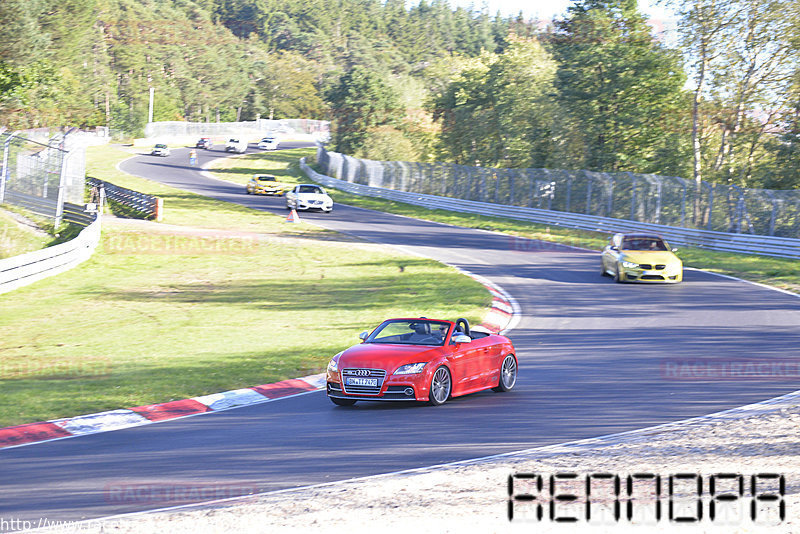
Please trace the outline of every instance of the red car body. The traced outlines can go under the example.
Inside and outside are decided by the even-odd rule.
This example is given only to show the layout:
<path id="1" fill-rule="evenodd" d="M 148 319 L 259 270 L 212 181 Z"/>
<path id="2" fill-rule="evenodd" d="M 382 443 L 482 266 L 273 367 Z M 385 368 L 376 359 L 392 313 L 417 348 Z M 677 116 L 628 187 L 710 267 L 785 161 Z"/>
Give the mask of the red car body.
<path id="1" fill-rule="evenodd" d="M 504 336 L 477 329 L 470 331 L 468 323 L 463 318 L 455 322 L 422 318 L 386 320 L 368 335 L 362 334 L 363 343 L 352 347 L 334 356 L 327 369 L 327 394 L 336 405 L 351 405 L 360 400 L 383 401 L 428 401 L 433 405 L 441 404 L 450 397 L 460 396 L 491 388 L 497 391 L 509 391 L 516 382 L 517 360 L 512 342 Z M 392 336 L 376 337 L 376 332 L 386 332 L 387 329 L 401 333 Z M 410 325 L 408 334 L 402 334 L 403 325 Z M 442 389 L 449 376 L 449 390 Z M 429 334 L 418 334 L 414 330 L 425 332 L 426 324 Z M 410 367 L 415 372 L 399 374 Z M 437 336 L 431 337 L 430 331 L 435 331 Z"/>

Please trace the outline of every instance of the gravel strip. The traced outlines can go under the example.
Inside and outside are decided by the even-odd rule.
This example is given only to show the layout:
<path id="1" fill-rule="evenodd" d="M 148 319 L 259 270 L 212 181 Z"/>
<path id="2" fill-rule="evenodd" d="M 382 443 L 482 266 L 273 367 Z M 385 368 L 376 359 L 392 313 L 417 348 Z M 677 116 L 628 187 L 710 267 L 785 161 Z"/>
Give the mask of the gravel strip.
<path id="1" fill-rule="evenodd" d="M 739 533 L 800 532 L 800 395 L 792 394 L 773 406 L 747 407 L 712 416 L 619 435 L 524 451 L 509 455 L 432 468 L 246 498 L 223 503 L 119 517 L 75 525 L 73 529 L 46 529 L 50 531 L 69 531 L 115 533 L 168 532 L 178 534 L 282 532 L 441 532 L 550 532 L 566 534 L 612 532 L 702 532 Z M 682 473 L 698 473 L 704 477 L 704 493 L 707 497 L 709 476 L 718 473 L 739 473 L 746 475 L 776 473 L 786 476 L 786 520 L 775 521 L 776 502 L 760 502 L 758 515 L 773 524 L 755 523 L 746 515 L 724 525 L 707 521 L 697 525 L 678 524 L 668 521 L 666 503 L 661 521 L 635 525 L 623 520 L 618 524 L 557 523 L 547 519 L 547 507 L 544 521 L 519 517 L 527 503 L 516 503 L 517 519 L 511 523 L 508 518 L 508 479 L 510 474 L 527 473 L 553 474 L 566 472 L 619 474 L 651 473 L 663 476 Z M 751 503 L 746 492 L 742 502 Z M 708 501 L 703 512 L 708 517 Z"/>

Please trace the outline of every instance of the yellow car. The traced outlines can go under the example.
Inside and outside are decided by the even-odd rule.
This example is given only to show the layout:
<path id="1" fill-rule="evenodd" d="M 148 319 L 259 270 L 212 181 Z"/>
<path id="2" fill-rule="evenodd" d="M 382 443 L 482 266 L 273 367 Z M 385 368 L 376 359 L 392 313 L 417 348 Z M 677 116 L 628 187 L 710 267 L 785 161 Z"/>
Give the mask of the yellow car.
<path id="1" fill-rule="evenodd" d="M 258 194 L 282 196 L 285 192 L 286 185 L 278 182 L 276 176 L 265 174 L 257 174 L 250 179 L 246 185 L 246 194 Z"/>
<path id="2" fill-rule="evenodd" d="M 677 283 L 682 281 L 683 275 L 682 261 L 673 253 L 678 249 L 671 249 L 667 243 L 660 236 L 652 234 L 624 234 L 618 233 L 611 238 L 608 245 L 603 250 L 601 258 L 602 265 L 600 273 L 604 276 L 613 276 L 616 282 L 658 282 Z"/>

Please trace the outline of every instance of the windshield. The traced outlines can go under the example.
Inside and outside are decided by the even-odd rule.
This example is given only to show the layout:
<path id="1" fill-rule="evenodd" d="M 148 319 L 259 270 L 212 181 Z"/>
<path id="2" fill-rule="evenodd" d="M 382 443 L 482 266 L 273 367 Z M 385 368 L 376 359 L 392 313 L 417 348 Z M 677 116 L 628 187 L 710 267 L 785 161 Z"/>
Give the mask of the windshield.
<path id="1" fill-rule="evenodd" d="M 443 346 L 450 324 L 446 322 L 421 319 L 406 319 L 383 322 L 364 342 L 368 343 L 403 344 L 414 345 Z"/>
<path id="2" fill-rule="evenodd" d="M 655 237 L 638 237 L 636 238 L 627 238 L 623 240 L 621 249 L 625 250 L 646 251 L 650 250 L 657 251 L 667 251 L 668 249 L 665 243 L 662 239 Z"/>
<path id="3" fill-rule="evenodd" d="M 304 186 L 299 186 L 298 190 L 298 194 L 299 193 L 324 194 L 323 193 L 322 189 L 316 186 L 306 185 Z"/>
<path id="4" fill-rule="evenodd" d="M 276 181 L 276 178 L 271 176 L 261 176 L 263 177 L 258 177 L 258 180 L 264 182 L 272 182 Z"/>
<path id="5" fill-rule="evenodd" d="M 164 144 L 157 144 L 156 143 L 155 148 L 166 148 L 166 145 Z"/>

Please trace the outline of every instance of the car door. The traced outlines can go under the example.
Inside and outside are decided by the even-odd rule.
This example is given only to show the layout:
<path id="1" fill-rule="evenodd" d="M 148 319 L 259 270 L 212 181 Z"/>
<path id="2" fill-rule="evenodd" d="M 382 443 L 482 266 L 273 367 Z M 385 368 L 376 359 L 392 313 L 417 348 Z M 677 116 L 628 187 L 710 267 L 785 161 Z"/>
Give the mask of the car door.
<path id="1" fill-rule="evenodd" d="M 468 343 L 461 343 L 457 344 L 453 342 L 451 337 L 450 345 L 452 352 L 450 358 L 453 386 L 453 394 L 457 395 L 474 388 L 475 381 L 480 372 L 480 366 L 479 362 L 482 356 L 481 348 L 474 339 Z"/>

